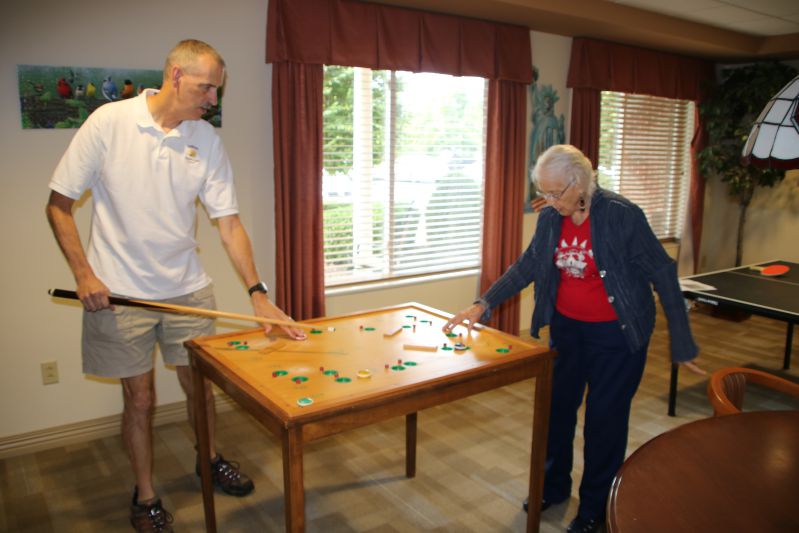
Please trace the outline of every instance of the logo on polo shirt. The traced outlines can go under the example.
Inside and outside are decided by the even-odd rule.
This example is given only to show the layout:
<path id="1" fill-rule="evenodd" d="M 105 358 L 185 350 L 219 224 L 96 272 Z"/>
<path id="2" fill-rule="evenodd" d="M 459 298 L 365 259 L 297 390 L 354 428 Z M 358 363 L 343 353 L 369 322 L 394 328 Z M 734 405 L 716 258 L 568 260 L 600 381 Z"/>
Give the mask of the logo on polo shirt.
<path id="1" fill-rule="evenodd" d="M 198 148 L 193 145 L 187 145 L 185 152 L 185 157 L 187 161 L 195 163 L 199 161 L 198 156 Z"/>

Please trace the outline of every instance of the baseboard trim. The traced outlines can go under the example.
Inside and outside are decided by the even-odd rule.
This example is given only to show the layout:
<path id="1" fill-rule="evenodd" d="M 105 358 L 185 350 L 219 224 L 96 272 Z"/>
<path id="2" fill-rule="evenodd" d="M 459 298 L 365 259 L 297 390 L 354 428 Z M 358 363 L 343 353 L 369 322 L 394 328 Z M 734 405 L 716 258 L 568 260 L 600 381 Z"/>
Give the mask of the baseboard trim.
<path id="1" fill-rule="evenodd" d="M 67 445 L 77 444 L 100 438 L 116 435 L 120 434 L 121 414 L 115 415 L 64 425 L 6 437 L 0 438 L 0 459 L 41 451 Z M 187 419 L 185 400 L 156 407 L 153 420 L 154 427 Z M 217 412 L 229 411 L 235 404 L 227 395 L 216 393 L 215 398 L 215 407 Z"/>

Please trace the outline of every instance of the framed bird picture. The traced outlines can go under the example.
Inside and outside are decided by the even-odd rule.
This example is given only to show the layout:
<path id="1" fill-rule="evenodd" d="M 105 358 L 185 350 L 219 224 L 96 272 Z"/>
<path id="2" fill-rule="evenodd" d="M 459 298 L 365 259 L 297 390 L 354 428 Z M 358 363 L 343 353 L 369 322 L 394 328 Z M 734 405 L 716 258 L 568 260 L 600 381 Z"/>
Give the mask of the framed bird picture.
<path id="1" fill-rule="evenodd" d="M 163 70 L 25 65 L 18 65 L 17 70 L 22 129 L 58 128 L 78 128 L 93 111 L 106 103 L 138 96 L 145 89 L 158 89 L 162 84 Z M 216 127 L 221 127 L 221 91 L 218 104 L 209 110 L 203 118 Z"/>

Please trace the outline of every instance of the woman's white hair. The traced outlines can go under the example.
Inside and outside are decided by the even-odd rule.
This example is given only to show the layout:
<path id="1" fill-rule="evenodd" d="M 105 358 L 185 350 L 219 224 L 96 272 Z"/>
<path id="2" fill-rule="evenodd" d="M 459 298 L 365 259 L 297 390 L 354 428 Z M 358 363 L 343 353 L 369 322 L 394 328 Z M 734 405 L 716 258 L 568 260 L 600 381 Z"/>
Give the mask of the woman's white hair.
<path id="1" fill-rule="evenodd" d="M 539 156 L 534 167 L 532 179 L 537 186 L 541 175 L 561 179 L 564 185 L 572 181 L 576 183 L 579 189 L 590 197 L 596 188 L 593 169 L 590 160 L 577 148 L 572 145 L 562 144 L 552 146 Z"/>

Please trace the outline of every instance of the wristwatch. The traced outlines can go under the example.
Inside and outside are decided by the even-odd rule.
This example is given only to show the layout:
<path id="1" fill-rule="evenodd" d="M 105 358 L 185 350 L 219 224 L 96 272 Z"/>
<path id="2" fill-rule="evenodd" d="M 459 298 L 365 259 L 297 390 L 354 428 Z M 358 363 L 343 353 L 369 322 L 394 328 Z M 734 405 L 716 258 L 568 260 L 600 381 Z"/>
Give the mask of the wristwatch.
<path id="1" fill-rule="evenodd" d="M 248 289 L 249 296 L 252 296 L 256 292 L 261 292 L 268 295 L 268 287 L 264 281 L 260 281 Z"/>

